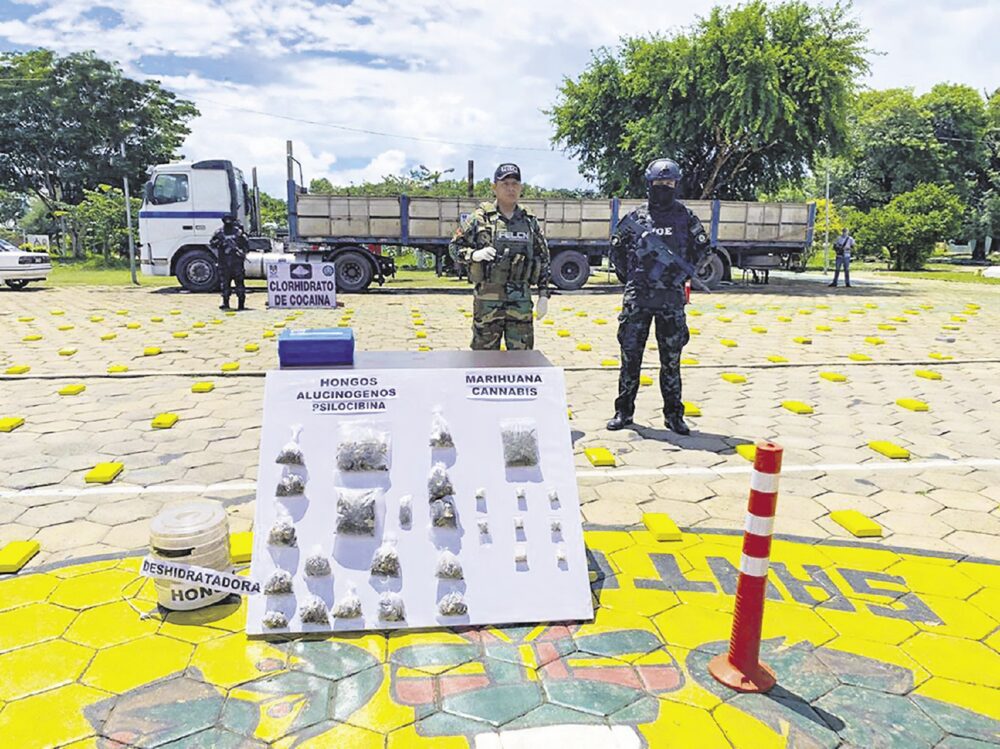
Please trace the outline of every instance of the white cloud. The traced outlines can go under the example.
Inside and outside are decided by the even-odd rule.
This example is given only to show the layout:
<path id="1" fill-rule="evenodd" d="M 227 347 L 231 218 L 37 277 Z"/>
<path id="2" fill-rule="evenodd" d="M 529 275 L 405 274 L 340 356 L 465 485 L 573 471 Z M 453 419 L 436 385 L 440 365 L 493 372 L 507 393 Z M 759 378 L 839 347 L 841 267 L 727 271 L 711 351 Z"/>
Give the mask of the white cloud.
<path id="1" fill-rule="evenodd" d="M 358 0 L 348 5 L 308 0 L 173 0 L 168 4 L 139 0 L 0 0 L 0 19 L 9 7 L 20 20 L 0 21 L 0 43 L 43 45 L 64 52 L 92 49 L 121 63 L 130 75 L 154 75 L 181 96 L 195 100 L 202 111 L 183 150 L 187 158 L 230 158 L 246 168 L 257 164 L 265 190 L 284 196 L 285 139 L 293 139 L 307 179 L 323 176 L 341 182 L 405 173 L 418 163 L 464 175 L 467 158 L 475 159 L 477 176 L 489 175 L 500 160 L 518 161 L 528 181 L 553 186 L 584 186 L 573 160 L 550 148 L 551 125 L 541 110 L 554 104 L 562 78 L 580 75 L 595 48 L 616 46 L 620 37 L 687 27 L 712 7 L 712 0 L 695 0 L 684 5 L 633 0 L 562 0 L 545 3 L 528 0 L 508 0 L 502 4 L 430 0 Z M 980 89 L 1000 87 L 1000 60 L 991 51 L 990 37 L 1000 25 L 1000 4 L 991 0 L 912 3 L 908 0 L 860 0 L 854 13 L 871 32 L 871 47 L 887 54 L 873 58 L 869 85 L 879 88 L 904 85 L 924 90 L 941 81 L 968 83 Z M 194 58 L 194 73 L 139 64 L 147 56 Z M 329 123 L 426 139 L 404 140 L 332 128 Z M 116 28 L 98 28 L 101 9 L 116 11 L 123 21 Z M 253 114 L 242 110 L 255 110 L 293 119 Z M 542 150 L 515 150 L 514 145 Z"/>

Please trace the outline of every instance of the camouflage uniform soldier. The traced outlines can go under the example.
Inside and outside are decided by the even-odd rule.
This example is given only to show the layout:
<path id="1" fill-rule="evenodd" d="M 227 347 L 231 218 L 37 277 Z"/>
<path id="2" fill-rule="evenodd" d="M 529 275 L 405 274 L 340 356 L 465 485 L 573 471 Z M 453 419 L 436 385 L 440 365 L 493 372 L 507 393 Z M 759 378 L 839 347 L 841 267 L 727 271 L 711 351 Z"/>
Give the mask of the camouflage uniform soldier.
<path id="1" fill-rule="evenodd" d="M 495 173 L 493 189 L 497 200 L 483 203 L 459 226 L 449 246 L 451 256 L 468 267 L 469 281 L 474 284 L 474 302 L 472 350 L 499 350 L 502 338 L 508 350 L 532 349 L 534 342 L 530 286 L 537 285 L 539 296 L 535 310 L 538 320 L 546 316 L 549 293 L 550 257 L 546 241 L 535 216 L 517 204 L 521 193 L 521 175 L 517 164 L 500 164 Z"/>
<path id="2" fill-rule="evenodd" d="M 618 339 L 621 347 L 621 364 L 618 396 L 615 402 L 615 415 L 607 424 L 608 430 L 617 430 L 632 423 L 643 355 L 651 323 L 655 320 L 655 331 L 661 366 L 659 382 L 663 401 L 666 426 L 677 434 L 687 435 L 690 431 L 684 421 L 681 394 L 680 354 L 689 337 L 684 307 L 686 301 L 685 282 L 708 254 L 709 240 L 701 223 L 692 211 L 675 199 L 676 187 L 681 175 L 678 164 L 666 158 L 651 162 L 645 173 L 648 192 L 648 205 L 632 212 L 621 221 L 611 241 L 611 258 L 619 278 L 625 285 L 622 311 L 619 317 Z M 622 225 L 638 227 L 641 231 L 627 229 Z"/>

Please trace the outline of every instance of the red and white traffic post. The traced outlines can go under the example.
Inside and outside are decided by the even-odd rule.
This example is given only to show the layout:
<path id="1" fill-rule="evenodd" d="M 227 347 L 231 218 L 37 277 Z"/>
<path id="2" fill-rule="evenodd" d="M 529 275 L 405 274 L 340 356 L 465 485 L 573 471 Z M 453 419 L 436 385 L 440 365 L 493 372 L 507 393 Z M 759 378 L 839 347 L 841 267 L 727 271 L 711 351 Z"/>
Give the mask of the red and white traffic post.
<path id="1" fill-rule="evenodd" d="M 719 682 L 740 692 L 766 692 L 774 686 L 777 680 L 773 671 L 759 660 L 762 625 L 770 553 L 783 448 L 770 442 L 757 443 L 753 469 L 734 611 L 733 625 L 728 653 L 716 656 L 709 662 L 709 672 Z"/>

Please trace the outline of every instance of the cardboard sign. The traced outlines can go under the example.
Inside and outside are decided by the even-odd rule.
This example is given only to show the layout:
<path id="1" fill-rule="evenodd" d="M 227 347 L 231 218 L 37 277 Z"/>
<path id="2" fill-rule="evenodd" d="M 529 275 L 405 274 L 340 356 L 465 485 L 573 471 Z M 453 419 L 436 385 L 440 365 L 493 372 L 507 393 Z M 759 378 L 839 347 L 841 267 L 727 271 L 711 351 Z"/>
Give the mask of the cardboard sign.
<path id="1" fill-rule="evenodd" d="M 266 276 L 269 308 L 289 309 L 306 308 L 327 308 L 332 309 L 336 307 L 336 279 L 334 263 L 322 262 L 301 263 L 297 262 L 267 263 Z"/>
<path id="2" fill-rule="evenodd" d="M 294 577 L 292 594 L 253 596 L 248 603 L 248 634 L 383 629 L 588 619 L 593 615 L 562 369 L 550 366 L 464 366 L 486 352 L 367 353 L 362 364 L 395 356 L 397 368 L 355 368 L 271 371 L 266 380 L 251 577 L 262 586 L 283 570 Z M 445 473 L 454 523 L 440 514 L 447 501 L 435 505 L 435 467 Z M 388 538 L 398 557 L 398 574 L 385 574 L 374 563 Z M 302 605 L 319 599 L 329 615 L 328 622 L 302 622 Z M 338 604 L 353 595 L 361 601 L 359 617 L 334 616 Z M 401 600 L 406 615 L 398 621 L 385 617 L 385 598 Z M 461 614 L 442 614 L 442 600 L 461 598 L 468 610 Z M 455 559 L 461 565 L 461 579 L 442 575 L 442 561 Z M 329 561 L 329 574 L 307 574 L 313 564 Z M 348 507 L 344 500 L 367 496 L 368 506 Z M 351 514 L 364 525 L 361 533 L 344 523 Z M 287 625 L 264 627 L 269 612 Z M 301 466 L 279 462 L 290 457 L 303 460 Z M 440 446 L 443 428 L 453 446 Z"/>

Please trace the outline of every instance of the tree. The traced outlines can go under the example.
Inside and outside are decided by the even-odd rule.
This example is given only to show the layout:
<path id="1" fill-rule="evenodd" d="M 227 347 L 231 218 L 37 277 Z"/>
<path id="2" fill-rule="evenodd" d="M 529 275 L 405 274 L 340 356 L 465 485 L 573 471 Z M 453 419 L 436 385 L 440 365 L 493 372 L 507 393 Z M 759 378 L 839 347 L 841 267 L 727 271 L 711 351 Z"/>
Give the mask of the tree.
<path id="1" fill-rule="evenodd" d="M 624 40 L 617 51 L 599 50 L 578 80 L 564 79 L 559 99 L 548 113 L 556 131 L 552 140 L 580 159 L 582 174 L 597 182 L 606 193 L 636 196 L 644 194 L 643 170 L 646 163 L 660 155 L 676 159 L 683 169 L 682 194 L 692 197 L 752 199 L 758 190 L 772 191 L 804 175 L 822 139 L 835 154 L 846 144 L 846 117 L 857 77 L 866 70 L 866 32 L 849 15 L 849 5 L 815 6 L 796 0 L 769 7 L 761 0 L 733 8 L 716 8 L 686 32 Z"/>
<path id="2" fill-rule="evenodd" d="M 267 236 L 275 237 L 278 229 L 287 229 L 288 222 L 287 217 L 287 206 L 286 201 L 269 195 L 261 190 L 260 194 L 261 228 Z"/>
<path id="3" fill-rule="evenodd" d="M 412 170 L 409 176 L 385 175 L 379 183 L 366 182 L 359 185 L 335 186 L 326 177 L 311 179 L 308 193 L 323 195 L 389 197 L 404 195 L 412 197 L 467 197 L 468 188 L 466 180 L 440 180 L 440 173 L 431 173 L 430 180 L 422 178 L 418 170 Z M 544 188 L 525 183 L 522 192 L 522 199 L 582 199 L 598 197 L 593 191 L 561 188 Z M 483 200 L 493 199 L 492 182 L 488 178 L 474 183 L 473 197 Z"/>
<path id="4" fill-rule="evenodd" d="M 181 100 L 152 80 L 141 82 L 125 77 L 118 65 L 97 58 L 93 53 L 81 53 L 60 57 L 48 50 L 0 54 L 0 189 L 36 195 L 51 208 L 58 202 L 76 204 L 100 184 L 119 184 L 125 176 L 136 193 L 145 180 L 145 170 L 149 165 L 173 160 L 189 130 L 186 123 L 199 113 L 191 102 Z M 122 143 L 127 148 L 124 160 L 118 155 Z"/>
<path id="5" fill-rule="evenodd" d="M 0 226 L 5 226 L 10 227 L 14 226 L 23 215 L 27 209 L 27 201 L 24 195 L 0 190 Z"/>
<path id="6" fill-rule="evenodd" d="M 122 190 L 103 183 L 95 190 L 85 190 L 84 199 L 77 205 L 70 208 L 69 215 L 73 231 L 78 236 L 80 255 L 101 253 L 105 261 L 111 261 L 113 257 L 122 257 L 128 254 L 128 236 L 125 226 L 125 198 Z M 141 200 L 137 198 L 131 198 L 133 223 L 137 221 Z M 137 226 L 133 226 L 133 240 L 138 244 Z"/>
<path id="7" fill-rule="evenodd" d="M 930 256 L 936 243 L 953 238 L 961 229 L 965 208 L 954 187 L 949 185 L 921 184 L 912 190 L 894 197 L 886 206 L 873 208 L 866 213 L 851 212 L 848 217 L 854 227 L 854 235 L 860 251 L 884 250 L 897 270 L 919 270 Z"/>

